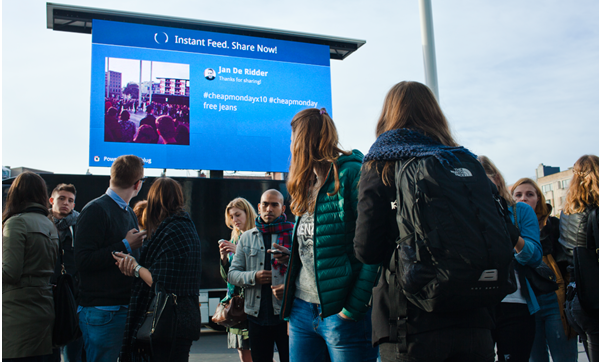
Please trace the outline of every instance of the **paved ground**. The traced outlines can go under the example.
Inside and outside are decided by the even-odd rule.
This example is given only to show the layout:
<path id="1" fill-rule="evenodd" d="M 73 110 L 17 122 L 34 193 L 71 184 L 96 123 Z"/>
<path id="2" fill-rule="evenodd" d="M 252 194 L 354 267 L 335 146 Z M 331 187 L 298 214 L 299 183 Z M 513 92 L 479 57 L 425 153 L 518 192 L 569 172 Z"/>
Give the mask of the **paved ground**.
<path id="1" fill-rule="evenodd" d="M 196 342 L 192 345 L 189 362 L 235 362 L 239 361 L 237 350 L 227 349 L 227 342 L 226 333 L 222 332 L 216 332 L 209 329 L 203 329 L 200 340 Z M 588 362 L 588 359 L 584 351 L 582 344 L 578 344 L 579 349 L 578 362 Z M 275 361 L 279 361 L 277 353 L 275 353 Z"/>
<path id="2" fill-rule="evenodd" d="M 239 362 L 239 356 L 236 350 L 230 349 L 227 348 L 227 339 L 226 332 L 216 332 L 209 329 L 203 329 L 201 336 L 199 341 L 194 342 L 191 348 L 189 362 Z M 279 362 L 278 354 L 275 352 L 274 358 L 276 362 Z"/>

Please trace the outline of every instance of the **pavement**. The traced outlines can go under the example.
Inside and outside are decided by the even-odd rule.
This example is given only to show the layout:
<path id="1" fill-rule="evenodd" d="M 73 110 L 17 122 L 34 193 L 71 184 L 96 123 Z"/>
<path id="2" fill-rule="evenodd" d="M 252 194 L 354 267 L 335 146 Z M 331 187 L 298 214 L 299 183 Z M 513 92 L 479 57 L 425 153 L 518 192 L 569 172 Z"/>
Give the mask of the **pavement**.
<path id="1" fill-rule="evenodd" d="M 226 332 L 222 332 L 214 331 L 208 328 L 203 328 L 200 339 L 194 342 L 191 348 L 189 362 L 239 362 L 239 355 L 236 349 L 227 349 L 227 337 Z M 279 362 L 278 352 L 274 352 L 274 361 Z"/>
<path id="2" fill-rule="evenodd" d="M 189 362 L 239 362 L 239 356 L 236 350 L 227 348 L 227 339 L 226 332 L 218 332 L 204 327 L 199 341 L 194 342 L 191 348 Z M 578 345 L 578 362 L 589 362 L 583 346 L 580 342 Z M 279 362 L 278 353 L 275 352 L 274 357 L 275 361 Z"/>

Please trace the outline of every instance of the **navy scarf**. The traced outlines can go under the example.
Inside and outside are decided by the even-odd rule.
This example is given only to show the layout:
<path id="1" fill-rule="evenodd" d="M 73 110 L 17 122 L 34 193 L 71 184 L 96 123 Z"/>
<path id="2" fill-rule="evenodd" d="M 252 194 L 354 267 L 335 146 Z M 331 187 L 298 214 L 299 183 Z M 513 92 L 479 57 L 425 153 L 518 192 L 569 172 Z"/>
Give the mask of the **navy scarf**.
<path id="1" fill-rule="evenodd" d="M 435 156 L 443 166 L 448 166 L 452 165 L 454 161 L 460 162 L 454 154 L 459 152 L 476 158 L 478 157 L 467 149 L 461 146 L 457 147 L 446 146 L 426 136 L 419 132 L 407 129 L 394 129 L 386 132 L 380 135 L 370 149 L 368 153 L 364 158 L 364 162 L 373 161 L 394 161 L 414 157 Z"/>

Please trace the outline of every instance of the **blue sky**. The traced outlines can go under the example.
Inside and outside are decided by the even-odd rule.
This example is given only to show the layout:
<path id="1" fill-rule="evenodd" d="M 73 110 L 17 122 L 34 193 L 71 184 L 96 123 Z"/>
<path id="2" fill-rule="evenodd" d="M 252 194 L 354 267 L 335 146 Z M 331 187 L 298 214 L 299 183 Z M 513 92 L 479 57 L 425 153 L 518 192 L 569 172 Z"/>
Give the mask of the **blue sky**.
<path id="1" fill-rule="evenodd" d="M 510 184 L 521 177 L 531 177 L 539 163 L 568 169 L 583 153 L 599 154 L 597 137 L 599 114 L 599 2 L 588 0 L 574 2 L 554 1 L 533 2 L 513 1 L 438 1 L 432 0 L 441 105 L 459 142 L 475 153 L 489 156 L 498 166 Z M 374 130 L 386 91 L 401 80 L 424 81 L 418 1 L 302 1 L 168 1 L 84 1 L 64 0 L 59 3 L 230 23 L 367 40 L 367 44 L 343 61 L 330 61 L 334 116 L 344 148 L 357 148 L 366 153 L 375 139 Z M 84 173 L 88 169 L 91 35 L 57 32 L 46 29 L 46 1 L 3 1 L 2 13 L 2 165 L 25 166 L 63 173 Z M 94 174 L 107 174 L 109 169 L 91 168 Z M 182 171 L 169 171 L 168 175 L 185 175 Z M 149 170 L 148 175 L 159 174 L 160 170 Z"/>

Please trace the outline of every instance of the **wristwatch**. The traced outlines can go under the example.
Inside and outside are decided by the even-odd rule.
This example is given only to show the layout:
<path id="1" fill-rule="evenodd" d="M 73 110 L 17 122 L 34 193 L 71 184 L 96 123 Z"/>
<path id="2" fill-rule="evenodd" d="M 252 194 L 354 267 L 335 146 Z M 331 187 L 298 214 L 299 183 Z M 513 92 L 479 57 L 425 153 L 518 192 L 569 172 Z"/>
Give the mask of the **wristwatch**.
<path id="1" fill-rule="evenodd" d="M 142 266 L 138 264 L 135 268 L 134 271 L 134 276 L 137 278 L 141 277 L 140 276 L 139 271 L 142 267 Z"/>

